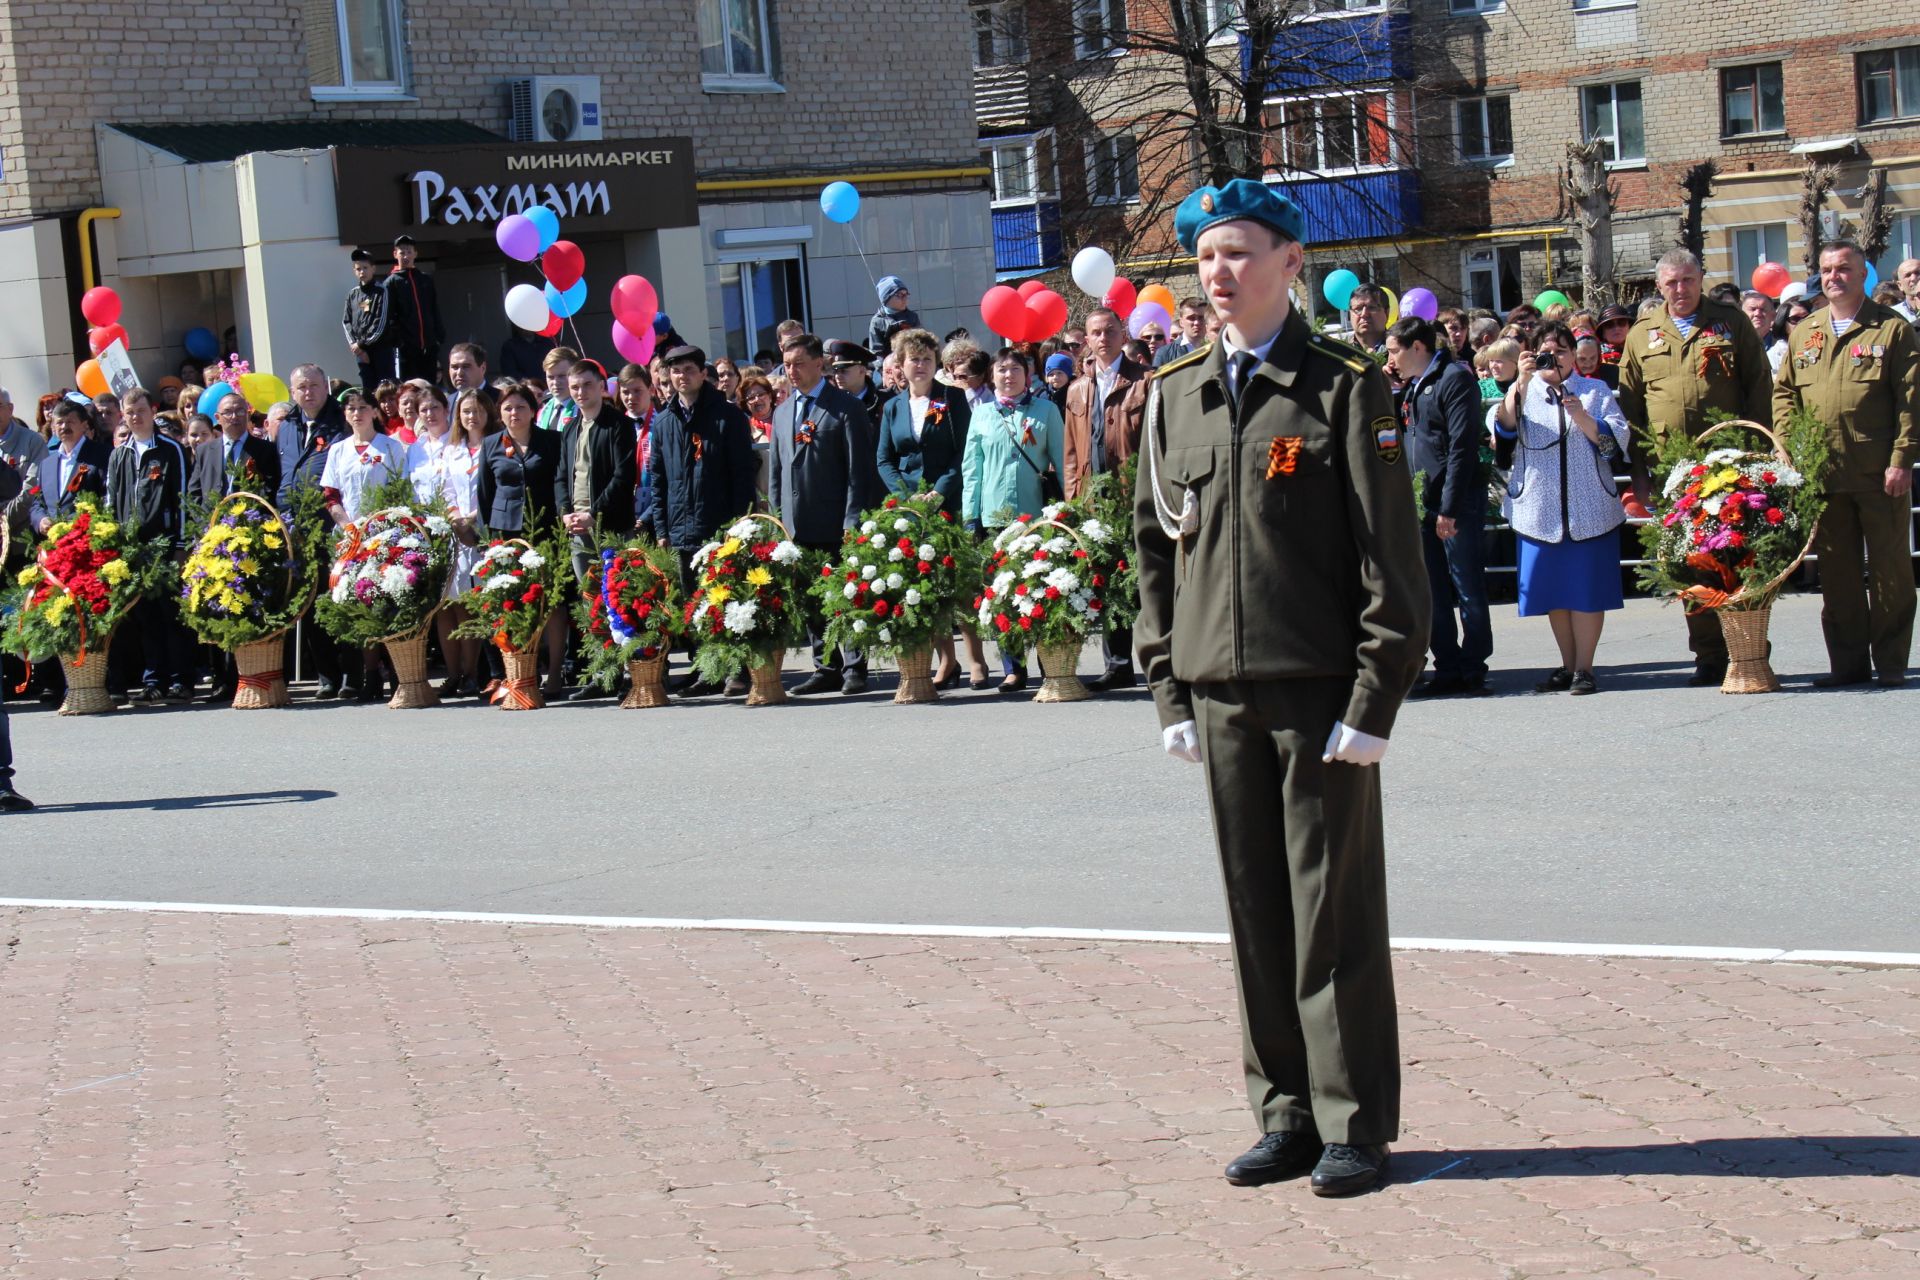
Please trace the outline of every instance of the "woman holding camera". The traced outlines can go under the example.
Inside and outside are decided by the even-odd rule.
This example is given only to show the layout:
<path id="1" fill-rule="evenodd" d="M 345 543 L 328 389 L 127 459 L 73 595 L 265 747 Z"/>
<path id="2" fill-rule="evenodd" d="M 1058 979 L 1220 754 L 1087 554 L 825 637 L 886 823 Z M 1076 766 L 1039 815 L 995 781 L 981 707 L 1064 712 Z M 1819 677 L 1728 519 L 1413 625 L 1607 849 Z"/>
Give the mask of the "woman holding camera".
<path id="1" fill-rule="evenodd" d="M 1561 665 L 1536 687 L 1539 692 L 1596 693 L 1593 664 L 1605 611 L 1623 607 L 1617 530 L 1624 521 L 1613 467 L 1628 446 L 1629 428 L 1612 392 L 1601 382 L 1575 371 L 1575 340 L 1565 324 L 1549 321 L 1533 335 L 1533 356 L 1522 361 L 1519 375 L 1489 416 L 1501 463 L 1511 457 L 1511 522 L 1519 543 L 1519 615 L 1548 617 L 1561 655 Z"/>

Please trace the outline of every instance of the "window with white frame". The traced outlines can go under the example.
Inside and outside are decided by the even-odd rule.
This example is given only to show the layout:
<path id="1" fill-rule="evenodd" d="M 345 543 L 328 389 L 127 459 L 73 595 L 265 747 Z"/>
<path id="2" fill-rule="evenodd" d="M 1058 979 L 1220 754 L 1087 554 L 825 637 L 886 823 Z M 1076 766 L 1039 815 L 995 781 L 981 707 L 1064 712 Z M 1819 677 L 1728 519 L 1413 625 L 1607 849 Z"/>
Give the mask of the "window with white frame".
<path id="1" fill-rule="evenodd" d="M 1730 138 L 1748 134 L 1785 131 L 1781 63 L 1772 62 L 1747 66 L 1729 67 L 1721 69 L 1722 136 Z"/>
<path id="2" fill-rule="evenodd" d="M 1025 0 L 990 0 L 985 3 L 975 3 L 971 10 L 975 38 L 974 63 L 976 69 L 1023 65 L 1028 61 L 1029 53 Z"/>
<path id="3" fill-rule="evenodd" d="M 1119 203 L 1137 201 L 1140 193 L 1136 139 L 1130 134 L 1114 134 L 1087 143 L 1087 176 L 1088 198 L 1095 203 Z"/>
<path id="4" fill-rule="evenodd" d="M 315 96 L 389 96 L 405 94 L 407 73 L 401 0 L 303 0 L 302 7 L 311 87 Z"/>
<path id="5" fill-rule="evenodd" d="M 1785 223 L 1730 228 L 1730 240 L 1733 262 L 1732 280 L 1743 289 L 1747 288 L 1756 267 L 1767 262 L 1786 263 L 1788 230 Z"/>
<path id="6" fill-rule="evenodd" d="M 1055 199 L 1058 192 L 1053 133 L 1049 130 L 1018 137 L 984 140 L 983 147 L 993 174 L 993 201 L 995 206 Z"/>
<path id="7" fill-rule="evenodd" d="M 1206 26 L 1206 32 L 1208 40 L 1220 40 L 1233 36 L 1242 19 L 1243 11 L 1241 0 L 1201 0 L 1200 11 Z"/>
<path id="8" fill-rule="evenodd" d="M 1920 116 L 1920 45 L 1875 51 L 1857 55 L 1859 121 L 1863 124 Z"/>
<path id="9" fill-rule="evenodd" d="M 698 0 L 697 25 L 703 86 L 708 88 L 755 87 L 774 83 L 773 30 L 767 0 Z"/>
<path id="10" fill-rule="evenodd" d="M 1449 11 L 1455 15 L 1466 15 L 1496 11 L 1505 9 L 1505 0 L 1449 0 Z"/>
<path id="11" fill-rule="evenodd" d="M 792 317 L 807 323 L 809 308 L 805 249 L 801 244 L 774 244 L 747 249 L 719 251 L 717 267 L 722 305 L 722 326 L 727 354 L 740 362 L 777 346 L 776 329 L 781 322 Z"/>
<path id="12" fill-rule="evenodd" d="M 1456 106 L 1457 137 L 1460 155 L 1463 159 L 1479 161 L 1501 161 L 1511 159 L 1513 155 L 1510 98 L 1505 95 L 1458 99 Z"/>
<path id="13" fill-rule="evenodd" d="M 1379 92 L 1324 95 L 1275 101 L 1269 104 L 1269 133 L 1278 140 L 1268 161 L 1281 170 L 1322 175 L 1338 175 L 1389 169 L 1399 164 L 1402 151 L 1395 139 L 1397 108 L 1390 94 Z"/>
<path id="14" fill-rule="evenodd" d="M 1488 310 L 1500 316 L 1522 301 L 1521 286 L 1520 252 L 1518 247 L 1500 246 L 1468 250 L 1463 254 L 1462 271 L 1464 301 L 1468 307 Z"/>
<path id="15" fill-rule="evenodd" d="M 1581 91 L 1583 137 L 1588 141 L 1603 142 L 1606 162 L 1610 164 L 1642 163 L 1645 159 L 1645 137 L 1641 87 L 1638 81 L 1584 86 Z"/>
<path id="16" fill-rule="evenodd" d="M 1127 28 L 1126 0 L 1073 0 L 1073 21 L 1077 57 L 1090 58 L 1124 51 Z"/>

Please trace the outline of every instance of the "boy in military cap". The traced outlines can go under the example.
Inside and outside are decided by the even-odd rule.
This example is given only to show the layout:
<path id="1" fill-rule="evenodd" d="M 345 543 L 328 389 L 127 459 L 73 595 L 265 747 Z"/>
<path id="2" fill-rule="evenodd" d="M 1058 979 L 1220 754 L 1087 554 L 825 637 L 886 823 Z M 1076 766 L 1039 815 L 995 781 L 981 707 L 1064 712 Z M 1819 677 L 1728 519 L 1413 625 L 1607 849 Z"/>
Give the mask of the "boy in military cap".
<path id="1" fill-rule="evenodd" d="M 1249 1097 L 1263 1137 L 1225 1169 L 1229 1182 L 1250 1186 L 1309 1173 L 1317 1195 L 1353 1194 L 1378 1181 L 1400 1119 L 1397 1026 L 1389 950 L 1378 768 L 1399 707 L 1423 667 L 1430 605 L 1409 474 L 1385 376 L 1364 352 L 1314 333 L 1288 296 L 1304 262 L 1302 213 L 1288 198 L 1263 183 L 1242 179 L 1192 192 L 1175 216 L 1181 246 L 1197 255 L 1201 287 L 1223 323 L 1219 341 L 1155 372 L 1146 413 L 1135 522 L 1142 608 L 1135 634 L 1170 755 L 1204 765 L 1229 906 Z"/>

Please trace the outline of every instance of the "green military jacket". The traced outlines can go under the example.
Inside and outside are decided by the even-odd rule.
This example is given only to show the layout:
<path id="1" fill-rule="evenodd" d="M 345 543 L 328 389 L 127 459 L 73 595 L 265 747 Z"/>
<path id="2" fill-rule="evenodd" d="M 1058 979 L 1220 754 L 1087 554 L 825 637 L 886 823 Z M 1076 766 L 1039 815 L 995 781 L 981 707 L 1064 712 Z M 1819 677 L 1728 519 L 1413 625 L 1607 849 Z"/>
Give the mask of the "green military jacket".
<path id="1" fill-rule="evenodd" d="M 1347 677 L 1354 683 L 1343 723 L 1361 732 L 1388 737 L 1400 704 L 1423 668 L 1430 620 L 1428 587 L 1404 443 L 1383 372 L 1357 348 L 1317 335 L 1294 310 L 1244 391 L 1237 425 L 1226 401 L 1223 347 L 1209 346 L 1154 372 L 1143 431 L 1135 520 L 1141 611 L 1134 634 L 1163 727 L 1193 718 L 1191 687 L 1197 683 Z"/>
<path id="2" fill-rule="evenodd" d="M 1784 430 L 1796 407 L 1807 407 L 1826 424 L 1831 453 L 1825 483 L 1830 492 L 1880 491 L 1888 468 L 1913 466 L 1920 449 L 1920 356 L 1910 324 L 1894 310 L 1867 298 L 1857 313 L 1854 325 L 1839 339 L 1833 335 L 1830 310 L 1817 309 L 1793 331 L 1773 389 L 1773 418 L 1776 430 Z"/>
<path id="3" fill-rule="evenodd" d="M 1622 348 L 1617 395 L 1623 413 L 1636 434 L 1636 452 L 1645 455 L 1641 432 L 1659 440 L 1676 431 L 1696 436 L 1712 425 L 1708 415 L 1717 413 L 1764 424 L 1771 420 L 1771 364 L 1745 312 L 1702 298 L 1691 334 L 1683 338 L 1664 302 L 1633 325 Z"/>

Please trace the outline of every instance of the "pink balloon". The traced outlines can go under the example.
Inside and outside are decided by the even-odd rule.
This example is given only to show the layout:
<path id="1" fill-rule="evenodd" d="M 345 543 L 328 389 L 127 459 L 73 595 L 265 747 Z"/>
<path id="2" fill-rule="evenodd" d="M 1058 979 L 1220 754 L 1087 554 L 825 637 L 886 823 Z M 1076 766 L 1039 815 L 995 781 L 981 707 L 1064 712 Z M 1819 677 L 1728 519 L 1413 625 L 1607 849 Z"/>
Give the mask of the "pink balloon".
<path id="1" fill-rule="evenodd" d="M 612 341 L 617 351 L 630 362 L 643 365 L 649 361 L 655 349 L 656 337 L 650 326 L 637 336 L 621 321 L 616 319 L 612 325 Z"/>
<path id="2" fill-rule="evenodd" d="M 617 280 L 611 292 L 611 308 L 615 317 L 631 331 L 637 332 L 650 329 L 653 320 L 659 309 L 659 300 L 654 287 L 644 277 L 637 275 L 626 275 Z"/>

